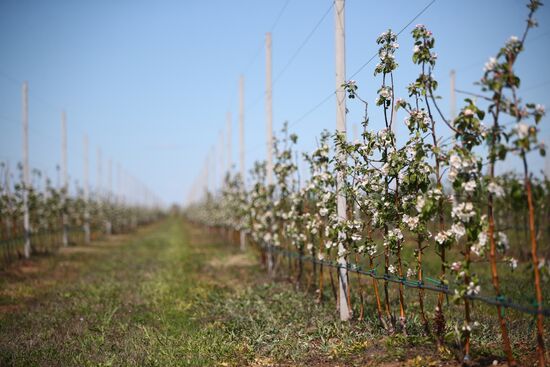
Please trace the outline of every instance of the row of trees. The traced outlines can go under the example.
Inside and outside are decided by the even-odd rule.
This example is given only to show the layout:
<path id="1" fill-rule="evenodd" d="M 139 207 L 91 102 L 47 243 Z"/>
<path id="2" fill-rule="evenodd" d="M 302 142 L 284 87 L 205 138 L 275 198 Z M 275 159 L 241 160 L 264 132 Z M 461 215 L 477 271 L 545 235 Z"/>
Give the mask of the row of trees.
<path id="1" fill-rule="evenodd" d="M 15 177 L 3 161 L 0 165 L 0 217 L 2 222 L 0 229 L 0 249 L 4 264 L 25 256 L 25 239 L 30 239 L 31 253 L 40 253 L 51 252 L 62 246 L 86 243 L 103 235 L 127 232 L 142 224 L 150 222 L 158 218 L 161 214 L 160 208 L 124 201 L 109 193 L 96 192 L 87 199 L 82 188 L 75 184 L 74 194 L 70 194 L 67 187 L 54 186 L 49 178 L 45 177 L 37 170 L 32 171 L 31 184 L 26 187 L 22 178 L 22 169 L 20 166 Z M 24 226 L 25 202 L 28 207 L 30 230 L 26 233 Z"/>
<path id="2" fill-rule="evenodd" d="M 365 111 L 361 139 L 350 143 L 342 133 L 321 133 L 316 151 L 302 155 L 309 165 L 309 174 L 304 178 L 299 175 L 295 147 L 297 136 L 289 133 L 285 127 L 274 145 L 276 184 L 266 185 L 266 163 L 256 163 L 247 186 L 239 176 L 228 176 L 223 192 L 208 194 L 204 201 L 188 208 L 187 217 L 212 227 L 222 227 L 246 232 L 251 240 L 265 249 L 266 266 L 272 275 L 278 264 L 270 248 L 283 248 L 321 260 L 351 259 L 386 277 L 381 287 L 373 278 L 372 289 L 378 320 L 389 332 L 406 331 L 410 316 L 404 289 L 406 279 L 412 279 L 423 285 L 427 280 L 425 268 L 438 269 L 437 284 L 454 289 L 453 301 L 462 307 L 462 323 L 457 326 L 465 364 L 470 361 L 471 337 L 480 323 L 473 318 L 472 297 L 482 292 L 483 276 L 490 278 L 493 287 L 484 291 L 494 295 L 497 300 L 505 300 L 500 275 L 515 269 L 533 290 L 536 313 L 537 358 L 540 366 L 545 366 L 544 328 L 542 279 L 548 275 L 548 265 L 539 256 L 541 243 L 550 238 L 550 185 L 548 178 L 534 177 L 529 167 L 529 153 L 545 154 L 545 145 L 538 141 L 538 125 L 545 113 L 544 106 L 525 102 L 519 97 L 520 79 L 515 73 L 514 66 L 522 51 L 529 30 L 537 25 L 533 15 L 542 4 L 537 0 L 530 0 L 527 26 L 521 38 L 511 37 L 485 66 L 479 93 L 471 93 L 456 118 L 446 118 L 439 106 L 437 92 L 438 83 L 433 74 L 437 61 L 434 35 L 423 25 L 417 25 L 411 33 L 415 44 L 411 60 L 418 66 L 419 76 L 407 86 L 406 98 L 397 98 L 393 82 L 398 65 L 394 56 L 399 48 L 396 34 L 389 30 L 377 38 L 379 61 L 373 72 L 381 81 L 374 105 L 381 110 L 384 128 L 377 131 L 371 130 L 369 103 L 361 97 L 357 83 L 349 80 L 343 87 L 351 99 L 360 102 Z M 446 320 L 444 292 L 439 293 L 433 314 L 425 309 L 425 291 L 420 287 L 417 296 L 418 312 L 426 333 L 433 336 L 441 346 L 449 326 Z M 507 320 L 500 301 L 496 305 L 502 343 L 509 365 L 517 365 L 511 345 Z M 508 160 L 511 154 L 520 158 L 522 174 L 497 175 L 496 168 Z M 337 198 L 343 192 L 349 208 L 346 217 L 339 216 L 336 209 Z M 408 136 L 396 138 L 397 115 L 403 113 Z M 321 265 L 318 274 L 313 267 L 318 285 L 318 294 L 322 298 L 324 276 Z M 390 289 L 388 279 L 400 279 L 395 297 Z M 303 276 L 303 263 L 299 261 L 296 271 L 297 283 Z M 340 188 L 336 184 L 339 174 L 346 179 Z M 396 316 L 391 297 L 398 298 Z M 360 317 L 363 316 L 363 287 L 361 297 Z"/>

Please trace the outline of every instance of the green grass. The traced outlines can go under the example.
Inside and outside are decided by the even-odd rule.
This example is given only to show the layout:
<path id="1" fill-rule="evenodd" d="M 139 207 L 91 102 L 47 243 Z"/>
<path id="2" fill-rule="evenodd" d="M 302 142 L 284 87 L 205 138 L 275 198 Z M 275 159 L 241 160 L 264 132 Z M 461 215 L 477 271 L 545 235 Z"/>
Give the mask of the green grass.
<path id="1" fill-rule="evenodd" d="M 272 365 L 295 366 L 426 366 L 457 365 L 450 350 L 437 351 L 430 339 L 421 335 L 418 317 L 411 317 L 408 338 L 400 334 L 387 336 L 373 317 L 348 323 L 340 323 L 327 287 L 325 301 L 319 305 L 311 293 L 295 290 L 294 285 L 281 279 L 275 282 L 267 279 L 252 251 L 242 254 L 233 246 L 222 242 L 218 237 L 186 224 L 176 218 L 171 218 L 132 235 L 62 251 L 54 256 L 41 257 L 17 264 L 0 275 L 0 366 L 268 366 Z M 499 358 L 498 342 L 492 334 L 487 334 L 475 345 L 481 357 L 479 364 Z M 375 315 L 370 297 L 366 315 Z M 415 291 L 407 291 L 413 300 Z"/>

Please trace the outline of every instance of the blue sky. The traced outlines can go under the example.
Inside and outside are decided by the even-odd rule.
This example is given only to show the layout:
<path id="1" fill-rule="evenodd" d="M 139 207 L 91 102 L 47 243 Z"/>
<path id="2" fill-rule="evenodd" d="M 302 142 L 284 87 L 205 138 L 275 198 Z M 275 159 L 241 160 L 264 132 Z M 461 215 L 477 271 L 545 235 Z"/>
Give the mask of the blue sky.
<path id="1" fill-rule="evenodd" d="M 299 148 L 307 152 L 314 148 L 316 138 L 322 129 L 333 129 L 335 125 L 335 101 L 330 99 L 301 121 L 297 120 L 334 90 L 334 17 L 331 11 L 292 62 L 281 72 L 292 56 L 331 5 L 331 0 L 248 0 L 158 1 L 120 0 L 73 1 L 3 0 L 0 5 L 0 159 L 14 165 L 21 160 L 21 82 L 28 79 L 30 91 L 30 161 L 32 166 L 55 177 L 55 167 L 60 161 L 60 116 L 63 109 L 67 111 L 69 130 L 69 172 L 72 180 L 82 180 L 82 142 L 84 132 L 90 136 L 91 183 L 95 185 L 96 147 L 101 147 L 104 159 L 110 157 L 158 194 L 166 203 L 183 201 L 226 123 L 226 111 L 233 114 L 233 161 L 237 164 L 238 77 L 245 74 L 245 100 L 247 165 L 265 157 L 265 117 L 263 95 L 265 80 L 263 43 L 266 31 L 273 30 L 274 118 L 275 131 L 287 120 L 300 137 Z M 484 62 L 511 36 L 522 33 L 527 10 L 522 0 L 451 1 L 438 0 L 400 36 L 397 58 L 400 66 L 396 74 L 396 95 L 406 97 L 404 86 L 414 79 L 418 71 L 410 61 L 412 46 L 410 30 L 417 23 L 424 23 L 434 32 L 439 61 L 435 72 L 440 81 L 441 106 L 448 112 L 449 71 L 456 68 L 457 88 L 478 91 L 473 84 L 481 75 Z M 347 0 L 346 5 L 346 66 L 349 77 L 376 52 L 375 38 L 385 29 L 399 30 L 431 1 L 398 0 L 384 3 L 359 0 Z M 522 78 L 524 99 L 550 106 L 550 76 L 548 70 L 550 31 L 550 7 L 544 6 L 536 16 L 541 26 L 532 31 L 524 53 L 518 63 L 518 73 Z M 364 98 L 373 101 L 380 82 L 373 74 L 374 60 L 354 77 Z M 360 122 L 363 111 L 361 105 L 349 103 L 348 130 Z M 550 143 L 550 129 L 546 117 L 542 123 L 542 139 Z M 532 156 L 533 171 L 543 170 L 545 160 Z M 372 110 L 371 126 L 378 129 L 382 123 Z M 273 29 L 274 21 L 286 3 L 284 11 Z M 517 167 L 513 158 L 505 168 Z"/>

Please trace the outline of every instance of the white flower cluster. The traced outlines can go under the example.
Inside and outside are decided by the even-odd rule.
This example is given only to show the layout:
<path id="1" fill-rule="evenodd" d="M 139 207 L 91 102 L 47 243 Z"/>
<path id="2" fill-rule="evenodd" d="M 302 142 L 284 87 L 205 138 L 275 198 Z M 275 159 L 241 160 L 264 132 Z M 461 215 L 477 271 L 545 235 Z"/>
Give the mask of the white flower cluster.
<path id="1" fill-rule="evenodd" d="M 407 278 L 411 278 L 417 274 L 417 273 L 416 269 L 410 268 L 408 268 L 406 274 Z"/>
<path id="2" fill-rule="evenodd" d="M 427 62 L 433 66 L 436 62 L 438 55 L 434 52 L 429 51 L 433 46 L 433 33 L 429 30 L 422 24 L 417 24 L 412 32 L 413 36 L 416 41 L 413 50 L 413 60 L 417 60 L 414 62 L 420 63 Z"/>
<path id="3" fill-rule="evenodd" d="M 469 282 L 466 293 L 469 295 L 476 295 L 480 293 L 481 289 L 480 285 L 476 284 L 476 283 L 472 281 L 470 282 Z"/>
<path id="4" fill-rule="evenodd" d="M 464 202 L 458 203 L 454 202 L 451 214 L 454 219 L 459 220 L 464 223 L 467 223 L 470 219 L 476 215 L 476 212 L 472 203 L 470 202 Z"/>
<path id="5" fill-rule="evenodd" d="M 509 250 L 509 241 L 507 235 L 503 232 L 498 232 L 496 238 L 496 244 L 497 248 L 500 252 L 504 253 Z"/>
<path id="6" fill-rule="evenodd" d="M 528 137 L 529 136 L 530 126 L 527 124 L 522 122 L 518 122 L 520 123 L 517 123 L 514 129 L 514 131 L 518 139 L 524 139 Z"/>
<path id="7" fill-rule="evenodd" d="M 417 216 L 410 216 L 406 214 L 404 214 L 402 218 L 403 223 L 412 231 L 416 230 L 418 226 L 419 222 L 419 217 Z"/>
<path id="8" fill-rule="evenodd" d="M 477 162 L 473 156 L 469 158 L 463 157 L 456 153 L 452 153 L 449 159 L 450 169 L 448 175 L 448 179 L 451 183 L 455 181 L 458 175 L 462 173 L 467 175 L 474 174 L 478 173 L 477 166 Z"/>
<path id="9" fill-rule="evenodd" d="M 488 238 L 487 233 L 483 231 L 478 236 L 477 240 L 470 248 L 471 251 L 478 256 L 483 256 L 485 253 L 487 249 Z"/>
<path id="10" fill-rule="evenodd" d="M 380 59 L 379 63 L 375 66 L 375 75 L 379 73 L 389 73 L 397 68 L 397 62 L 396 64 L 394 53 L 399 48 L 399 44 L 397 42 L 397 35 L 390 30 L 384 32 L 378 37 L 377 42 L 381 47 L 378 52 L 379 59 Z"/>
<path id="11" fill-rule="evenodd" d="M 410 111 L 408 116 L 404 120 L 405 125 L 412 131 L 415 129 L 418 129 L 424 132 L 426 132 L 431 123 L 429 116 L 426 111 L 418 109 L 414 109 Z"/>
<path id="12" fill-rule="evenodd" d="M 505 194 L 503 189 L 498 183 L 494 182 L 490 182 L 487 187 L 487 190 L 496 197 L 499 198 L 504 196 Z"/>
<path id="13" fill-rule="evenodd" d="M 518 52 L 521 46 L 521 42 L 517 36 L 511 36 L 506 42 L 505 47 L 509 50 L 513 52 Z"/>
<path id="14" fill-rule="evenodd" d="M 497 59 L 494 57 L 490 57 L 488 61 L 485 63 L 483 71 L 486 72 L 494 71 L 498 65 Z"/>
<path id="15" fill-rule="evenodd" d="M 382 105 L 391 101 L 393 94 L 391 87 L 387 86 L 383 86 L 378 92 L 378 96 L 376 100 L 376 104 L 378 105 Z"/>
<path id="16" fill-rule="evenodd" d="M 471 181 L 463 182 L 462 184 L 462 188 L 466 193 L 470 193 L 470 194 L 474 192 L 477 186 L 477 184 L 475 180 L 469 180 Z"/>
<path id="17" fill-rule="evenodd" d="M 387 238 L 388 240 L 393 241 L 403 240 L 404 237 L 402 232 L 399 228 L 395 228 L 388 231 Z"/>
<path id="18" fill-rule="evenodd" d="M 458 241 L 461 237 L 465 235 L 466 229 L 462 223 L 454 223 L 449 230 L 442 231 L 438 232 L 434 239 L 437 243 L 441 245 L 445 245 L 452 241 Z"/>

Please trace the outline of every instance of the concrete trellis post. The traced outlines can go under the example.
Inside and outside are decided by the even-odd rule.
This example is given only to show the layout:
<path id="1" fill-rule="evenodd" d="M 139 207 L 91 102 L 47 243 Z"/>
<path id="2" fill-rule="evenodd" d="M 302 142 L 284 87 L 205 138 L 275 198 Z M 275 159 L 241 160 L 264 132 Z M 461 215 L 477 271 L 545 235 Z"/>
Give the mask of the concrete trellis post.
<path id="1" fill-rule="evenodd" d="M 232 169 L 232 121 L 231 112 L 228 111 L 226 115 L 226 129 L 227 129 L 226 133 L 227 155 L 227 172 L 230 173 Z"/>
<path id="2" fill-rule="evenodd" d="M 107 203 L 110 211 L 112 196 L 113 185 L 112 176 L 112 160 L 113 159 L 109 158 L 108 163 L 108 182 L 107 199 Z M 106 223 L 106 233 L 109 237 L 112 233 L 112 224 L 109 218 L 107 218 Z"/>
<path id="3" fill-rule="evenodd" d="M 267 185 L 273 185 L 273 131 L 272 90 L 272 38 L 271 33 L 266 33 L 266 90 L 265 94 L 266 112 L 266 120 L 267 142 L 266 141 L 267 149 L 266 153 L 267 157 Z"/>
<path id="4" fill-rule="evenodd" d="M 335 35 L 336 69 L 336 128 L 339 133 L 346 134 L 346 111 L 345 92 L 342 86 L 345 82 L 345 0 L 335 0 Z M 340 319 L 345 322 L 351 318 L 351 314 L 348 303 L 348 287 L 346 249 L 343 244 L 339 244 L 338 248 L 339 280 L 339 303 Z M 345 178 L 342 173 L 338 173 L 337 180 L 337 214 L 340 220 L 347 220 L 347 208 L 345 196 L 341 190 L 345 180 Z M 346 157 L 339 155 L 337 158 L 343 164 Z"/>
<path id="5" fill-rule="evenodd" d="M 266 33 L 266 91 L 265 95 L 266 109 L 266 122 L 267 138 L 266 145 L 267 165 L 266 169 L 267 177 L 267 185 L 269 186 L 273 185 L 273 129 L 272 125 L 273 123 L 272 100 L 272 40 L 271 33 Z M 273 276 L 273 271 L 274 263 L 272 251 L 268 251 L 267 259 L 268 265 L 268 272 L 270 276 Z M 272 245 L 268 243 L 267 246 Z"/>
<path id="6" fill-rule="evenodd" d="M 23 193 L 23 202 L 24 248 L 24 257 L 29 258 L 31 254 L 31 236 L 30 219 L 28 199 L 28 190 L 30 187 L 29 154 L 28 131 L 28 125 L 29 121 L 28 112 L 28 84 L 25 80 L 22 87 L 22 114 L 23 136 L 23 182 L 24 186 Z"/>
<path id="7" fill-rule="evenodd" d="M 117 178 L 116 198 L 116 201 L 119 205 L 122 201 L 122 176 L 121 167 L 120 163 L 117 162 L 116 168 L 117 170 L 116 174 Z"/>
<path id="8" fill-rule="evenodd" d="M 244 190 L 246 181 L 245 176 L 245 148 L 244 137 L 245 139 L 244 130 L 244 76 L 241 74 L 239 84 L 239 116 L 240 156 L 240 175 L 242 183 Z M 240 230 L 240 249 L 244 251 L 246 247 L 246 234 L 244 230 Z"/>
<path id="9" fill-rule="evenodd" d="M 451 70 L 450 75 L 450 116 L 453 120 L 456 116 L 456 92 L 455 88 L 456 88 L 455 84 L 456 74 L 455 70 Z"/>
<path id="10" fill-rule="evenodd" d="M 88 141 L 88 136 L 84 135 L 83 145 L 84 155 L 84 200 L 85 204 L 84 211 L 84 238 L 85 244 L 89 244 L 91 238 L 89 218 L 89 172 Z"/>
<path id="11" fill-rule="evenodd" d="M 210 159 L 209 155 L 207 155 L 205 163 L 204 183 L 205 192 L 206 198 L 208 197 L 210 182 Z"/>
<path id="12" fill-rule="evenodd" d="M 220 175 L 219 181 L 220 183 L 220 188 L 223 189 L 225 181 L 225 176 L 227 171 L 226 168 L 226 160 L 224 156 L 225 152 L 225 147 L 223 130 L 220 130 L 219 137 L 219 144 L 218 148 L 219 156 L 219 161 L 220 169 L 219 167 Z"/>
<path id="13" fill-rule="evenodd" d="M 97 146 L 96 153 L 96 161 L 97 159 L 96 166 L 97 171 L 96 184 L 96 195 L 99 200 L 102 195 L 102 184 L 103 186 L 102 177 L 102 156 L 101 149 Z"/>
<path id="14" fill-rule="evenodd" d="M 240 169 L 241 179 L 244 186 L 245 178 L 245 145 L 244 138 L 245 140 L 244 123 L 244 77 L 245 76 L 241 75 L 239 83 L 239 132 L 240 140 Z"/>
<path id="15" fill-rule="evenodd" d="M 101 148 L 97 147 L 96 152 L 97 156 L 96 169 L 97 167 L 96 188 L 96 199 L 99 206 L 99 215 L 103 217 L 103 222 L 104 226 L 105 234 L 109 234 L 110 231 L 108 219 L 105 217 L 106 209 L 104 206 L 105 202 L 104 203 L 105 195 L 104 185 L 103 178 L 103 161 Z"/>
<path id="16" fill-rule="evenodd" d="M 68 193 L 68 178 L 67 137 L 67 127 L 66 114 L 64 110 L 62 113 L 62 177 L 63 183 L 62 196 L 61 200 L 62 200 L 63 207 L 65 207 L 67 197 Z M 68 217 L 65 208 L 62 217 L 63 228 L 62 239 L 62 243 L 64 247 L 67 247 L 69 242 L 68 233 Z"/>
<path id="17" fill-rule="evenodd" d="M 216 190 L 217 176 L 216 157 L 215 146 L 212 146 L 211 149 L 210 153 L 212 168 L 212 194 L 214 197 Z"/>

